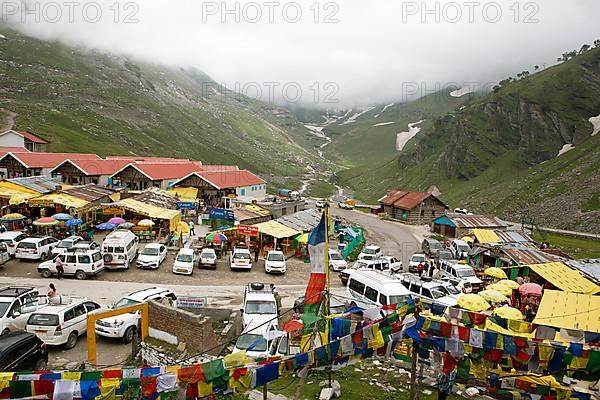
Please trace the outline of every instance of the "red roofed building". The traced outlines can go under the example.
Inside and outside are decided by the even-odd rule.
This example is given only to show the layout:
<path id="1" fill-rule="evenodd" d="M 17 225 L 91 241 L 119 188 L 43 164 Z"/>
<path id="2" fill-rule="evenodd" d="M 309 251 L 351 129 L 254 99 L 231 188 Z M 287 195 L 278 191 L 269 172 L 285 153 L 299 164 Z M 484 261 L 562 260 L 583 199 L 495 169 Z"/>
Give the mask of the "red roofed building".
<path id="1" fill-rule="evenodd" d="M 82 160 L 75 160 L 67 159 L 50 171 L 50 174 L 55 177 L 60 177 L 62 182 L 71 185 L 77 185 L 96 184 L 100 186 L 109 186 L 111 183 L 110 177 L 130 163 L 128 160 L 114 159 Z"/>
<path id="2" fill-rule="evenodd" d="M 0 134 L 0 146 L 5 147 L 12 147 L 23 148 L 32 152 L 46 152 L 47 141 L 29 132 L 12 130 L 8 130 Z"/>
<path id="3" fill-rule="evenodd" d="M 32 152 L 8 152 L 0 157 L 0 178 L 6 179 L 27 176 L 38 176 L 50 174 L 50 171 L 63 162 L 68 159 L 97 160 L 101 158 L 95 154 L 75 153 L 54 153 Z"/>
<path id="4" fill-rule="evenodd" d="M 194 172 L 200 171 L 203 168 L 195 162 L 176 162 L 178 161 L 168 162 L 130 162 L 111 176 L 113 186 L 118 186 L 127 187 L 133 190 L 142 190 L 154 186 L 162 189 L 166 189 L 172 186 L 174 182 Z"/>
<path id="5" fill-rule="evenodd" d="M 412 224 L 429 224 L 432 220 L 445 214 L 449 207 L 431 193 L 425 192 L 414 192 L 399 190 L 390 191 L 386 196 L 378 200 L 384 212 L 389 218 Z"/>
<path id="6" fill-rule="evenodd" d="M 207 171 L 205 170 L 192 172 L 173 183 L 173 187 L 193 187 L 198 189 L 198 196 L 204 200 L 208 205 L 215 205 L 220 203 L 222 197 L 233 195 L 250 199 L 263 199 L 266 195 L 266 181 L 249 171 L 245 170 L 231 169 L 231 167 L 227 167 L 218 171 Z M 218 168 L 216 165 L 211 167 Z"/>

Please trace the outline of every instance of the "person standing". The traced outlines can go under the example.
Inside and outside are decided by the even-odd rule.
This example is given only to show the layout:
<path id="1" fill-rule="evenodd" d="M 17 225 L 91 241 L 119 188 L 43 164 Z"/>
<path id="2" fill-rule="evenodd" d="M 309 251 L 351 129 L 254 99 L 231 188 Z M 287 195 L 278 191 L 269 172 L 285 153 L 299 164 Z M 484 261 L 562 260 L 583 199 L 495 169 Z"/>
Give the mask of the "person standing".
<path id="1" fill-rule="evenodd" d="M 260 251 L 259 247 L 257 244 L 254 249 L 255 263 L 258 262 Z"/>
<path id="2" fill-rule="evenodd" d="M 194 223 L 195 222 L 191 219 L 190 218 L 188 225 L 189 225 L 190 233 L 191 236 L 195 236 Z"/>
<path id="3" fill-rule="evenodd" d="M 56 257 L 55 264 L 57 272 L 58 279 L 61 280 L 63 276 L 64 272 L 64 267 L 62 259 L 62 258 L 60 255 Z"/>

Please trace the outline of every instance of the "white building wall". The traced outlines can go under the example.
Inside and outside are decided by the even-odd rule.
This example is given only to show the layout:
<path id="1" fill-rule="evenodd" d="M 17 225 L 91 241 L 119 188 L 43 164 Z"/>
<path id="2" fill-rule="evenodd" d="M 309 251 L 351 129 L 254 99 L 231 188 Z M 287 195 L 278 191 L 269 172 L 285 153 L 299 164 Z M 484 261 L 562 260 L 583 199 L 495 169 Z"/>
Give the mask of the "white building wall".
<path id="1" fill-rule="evenodd" d="M 25 147 L 24 138 L 16 133 L 12 131 L 7 131 L 7 132 L 1 135 L 0 136 L 0 146 L 9 147 Z"/>
<path id="2" fill-rule="evenodd" d="M 239 196 L 259 199 L 263 199 L 266 195 L 266 184 L 261 184 L 259 185 L 254 185 L 236 188 L 236 194 Z"/>

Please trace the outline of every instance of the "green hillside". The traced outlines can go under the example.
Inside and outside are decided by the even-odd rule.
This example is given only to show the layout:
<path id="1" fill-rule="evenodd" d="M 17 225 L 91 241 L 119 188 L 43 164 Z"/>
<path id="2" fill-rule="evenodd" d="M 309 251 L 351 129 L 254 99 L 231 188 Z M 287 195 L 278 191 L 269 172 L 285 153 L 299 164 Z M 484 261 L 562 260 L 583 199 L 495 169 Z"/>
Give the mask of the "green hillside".
<path id="1" fill-rule="evenodd" d="M 452 206 L 465 206 L 476 212 L 491 212 L 512 220 L 533 219 L 537 224 L 597 232 L 600 227 L 600 212 L 597 200 L 600 189 L 600 135 L 592 136 L 592 125 L 587 119 L 600 114 L 600 49 L 593 49 L 569 61 L 517 81 L 506 82 L 495 92 L 470 101 L 452 113 L 437 118 L 419 134 L 401 154 L 392 160 L 386 160 L 371 169 L 353 169 L 341 172 L 339 176 L 342 182 L 356 189 L 358 194 L 368 201 L 373 201 L 387 190 L 398 187 L 422 190 L 435 183 L 442 191 L 442 198 Z M 574 149 L 558 157 L 559 150 L 566 144 L 574 144 Z"/>
<path id="2" fill-rule="evenodd" d="M 249 168 L 266 176 L 302 176 L 308 163 L 326 170 L 326 166 L 313 149 L 324 141 L 312 134 L 285 109 L 238 95 L 218 86 L 211 78 L 199 71 L 191 69 L 177 69 L 137 62 L 124 57 L 71 48 L 56 42 L 40 41 L 3 28 L 0 32 L 10 39 L 0 42 L 0 122 L 4 129 L 11 124 L 11 113 L 16 114 L 13 128 L 31 131 L 50 141 L 50 151 L 94 152 L 100 154 L 131 154 L 187 157 L 201 160 L 206 163 L 227 163 Z"/>

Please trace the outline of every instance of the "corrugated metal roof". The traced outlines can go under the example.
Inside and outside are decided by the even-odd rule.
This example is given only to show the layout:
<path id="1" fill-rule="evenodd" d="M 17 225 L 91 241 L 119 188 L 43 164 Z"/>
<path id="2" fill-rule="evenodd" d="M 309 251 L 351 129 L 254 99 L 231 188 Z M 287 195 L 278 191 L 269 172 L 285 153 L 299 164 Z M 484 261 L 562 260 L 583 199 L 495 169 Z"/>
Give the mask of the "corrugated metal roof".
<path id="1" fill-rule="evenodd" d="M 282 224 L 287 226 L 295 230 L 303 232 L 308 232 L 314 229 L 318 224 L 320 220 L 321 216 L 320 211 L 313 209 L 309 209 L 307 210 L 303 210 L 290 215 L 279 217 L 281 218 L 275 219 Z"/>
<path id="2" fill-rule="evenodd" d="M 530 264 L 537 264 L 566 261 L 566 259 L 543 251 L 533 247 L 520 246 L 516 247 L 503 246 L 502 249 L 507 255 L 519 265 Z"/>
<path id="3" fill-rule="evenodd" d="M 501 243 L 502 242 L 525 243 L 529 243 L 533 242 L 532 238 L 527 235 L 526 233 L 518 231 L 507 231 L 495 230 L 494 232 L 498 237 Z"/>
<path id="4" fill-rule="evenodd" d="M 592 295 L 600 292 L 600 287 L 591 281 L 582 276 L 579 272 L 573 269 L 561 262 L 553 262 L 549 263 L 528 265 L 529 268 L 556 287 L 565 292 L 588 294 Z"/>
<path id="5" fill-rule="evenodd" d="M 599 282 L 600 282 L 600 259 L 587 259 L 583 260 L 571 260 L 567 262 L 568 265 L 579 270 Z"/>
<path id="6" fill-rule="evenodd" d="M 61 192 L 76 197 L 92 202 L 112 194 L 116 191 L 110 189 L 93 184 L 89 184 L 87 185 L 61 190 Z"/>
<path id="7" fill-rule="evenodd" d="M 55 179 L 47 175 L 43 175 L 41 176 L 25 177 L 13 178 L 6 181 L 8 181 L 31 190 L 44 194 L 50 193 L 58 189 L 62 184 L 58 179 Z"/>
<path id="8" fill-rule="evenodd" d="M 263 218 L 266 216 L 265 215 L 246 208 L 244 207 L 239 207 L 241 208 L 237 208 L 233 209 L 235 219 L 241 222 L 258 218 Z"/>
<path id="9" fill-rule="evenodd" d="M 507 228 L 507 223 L 494 216 L 484 215 L 469 215 L 453 213 L 450 213 L 446 216 L 459 228 L 467 229 L 484 228 Z"/>
<path id="10" fill-rule="evenodd" d="M 533 323 L 541 325 L 567 329 L 573 329 L 588 332 L 600 333 L 600 297 L 574 293 L 566 293 L 562 291 L 550 290 L 545 290 Z"/>
<path id="11" fill-rule="evenodd" d="M 425 200 L 431 196 L 434 196 L 430 193 L 426 192 L 414 192 L 398 190 L 390 192 L 385 196 L 379 200 L 380 203 L 386 205 L 407 210 L 412 210 Z"/>

